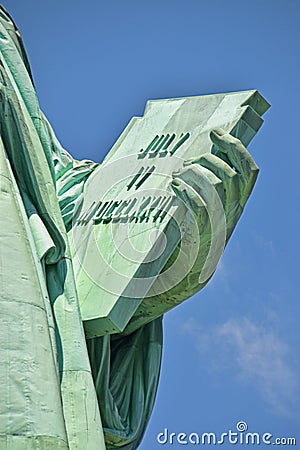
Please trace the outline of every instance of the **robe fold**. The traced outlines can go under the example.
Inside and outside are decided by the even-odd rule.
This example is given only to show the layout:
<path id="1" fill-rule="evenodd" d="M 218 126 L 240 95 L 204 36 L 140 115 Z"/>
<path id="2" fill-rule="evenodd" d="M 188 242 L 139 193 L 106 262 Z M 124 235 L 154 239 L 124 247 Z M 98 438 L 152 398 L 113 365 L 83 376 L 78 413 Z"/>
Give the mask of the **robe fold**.
<path id="1" fill-rule="evenodd" d="M 0 222 L 0 300 L 1 304 L 0 351 L 1 370 L 0 375 L 0 448 L 14 450 L 53 449 L 88 450 L 122 449 L 135 450 L 140 443 L 153 408 L 160 371 L 162 343 L 162 318 L 143 325 L 129 336 L 111 335 L 86 340 L 80 315 L 78 298 L 69 249 L 67 232 L 71 229 L 73 216 L 82 198 L 84 184 L 98 164 L 88 161 L 76 161 L 63 149 L 39 106 L 28 61 L 19 32 L 5 9 L 0 7 Z"/>

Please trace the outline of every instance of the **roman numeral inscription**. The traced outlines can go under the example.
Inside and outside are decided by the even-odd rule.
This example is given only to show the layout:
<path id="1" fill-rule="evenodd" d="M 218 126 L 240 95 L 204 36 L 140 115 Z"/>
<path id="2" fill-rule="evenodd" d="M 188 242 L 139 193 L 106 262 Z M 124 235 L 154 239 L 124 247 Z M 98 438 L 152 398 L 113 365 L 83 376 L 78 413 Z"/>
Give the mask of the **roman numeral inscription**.
<path id="1" fill-rule="evenodd" d="M 95 201 L 90 205 L 88 209 L 81 213 L 80 217 L 77 219 L 76 224 L 80 226 L 84 226 L 88 224 L 98 225 L 98 224 L 135 222 L 135 223 L 148 222 L 151 218 L 154 222 L 159 221 L 163 221 L 174 202 L 174 196 L 154 196 L 149 195 L 141 197 L 134 197 L 118 200 L 107 200 Z M 183 144 L 190 138 L 190 132 L 182 132 L 180 135 L 175 133 L 156 135 L 154 137 L 145 149 L 140 150 L 137 155 L 137 159 L 161 157 L 167 156 L 172 157 Z M 130 191 L 130 194 L 138 190 L 149 178 L 154 173 L 156 169 L 155 165 L 146 165 L 139 168 L 136 174 L 134 174 L 129 182 L 126 186 L 126 192 Z"/>
<path id="2" fill-rule="evenodd" d="M 150 176 L 154 171 L 155 170 L 155 166 L 153 166 L 150 168 L 146 167 L 148 168 L 141 167 L 141 168 L 131 181 L 127 186 L 127 190 L 130 190 L 135 183 L 135 189 L 137 190 Z"/>
<path id="3" fill-rule="evenodd" d="M 127 200 L 111 201 L 105 201 L 93 202 L 89 209 L 82 214 L 77 221 L 77 225 L 86 225 L 91 222 L 95 225 L 102 223 L 103 224 L 121 222 L 125 223 L 134 221 L 136 223 L 148 222 L 151 218 L 155 222 L 158 220 L 162 222 L 173 204 L 174 200 L 174 197 L 166 196 L 160 196 L 156 197 L 152 196 L 145 196 L 140 198 L 135 197 Z"/>
<path id="4" fill-rule="evenodd" d="M 184 167 L 184 162 L 213 151 L 210 132 L 214 128 L 223 128 L 247 146 L 262 123 L 261 115 L 269 106 L 255 90 L 236 93 L 151 101 L 147 103 L 144 116 L 132 119 L 101 166 L 94 170 L 86 181 L 83 193 L 79 200 L 72 230 L 71 252 L 79 299 L 81 316 L 84 322 L 85 332 L 88 338 L 122 332 L 127 335 L 135 331 L 147 321 L 159 316 L 178 304 L 178 295 L 169 296 L 166 301 L 157 301 L 167 291 L 184 279 L 188 297 L 190 275 L 199 251 L 197 229 L 193 230 L 188 211 L 172 189 L 173 176 Z M 209 250 L 209 262 L 219 257 L 215 245 L 221 246 L 218 232 Z M 151 288 L 158 276 L 156 287 Z"/>

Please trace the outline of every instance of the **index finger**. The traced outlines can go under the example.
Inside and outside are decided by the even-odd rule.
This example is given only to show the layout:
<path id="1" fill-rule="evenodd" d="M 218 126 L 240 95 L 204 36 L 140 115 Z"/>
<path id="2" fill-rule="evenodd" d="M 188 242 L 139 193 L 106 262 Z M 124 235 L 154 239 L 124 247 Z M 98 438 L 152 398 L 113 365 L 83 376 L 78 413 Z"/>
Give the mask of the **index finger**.
<path id="1" fill-rule="evenodd" d="M 223 129 L 218 128 L 211 131 L 210 136 L 212 141 L 218 150 L 217 156 L 222 159 L 223 154 L 237 173 L 239 177 L 241 193 L 241 197 L 240 201 L 243 207 L 251 193 L 257 177 L 259 169 L 258 168 L 252 157 L 240 140 L 231 135 Z"/>

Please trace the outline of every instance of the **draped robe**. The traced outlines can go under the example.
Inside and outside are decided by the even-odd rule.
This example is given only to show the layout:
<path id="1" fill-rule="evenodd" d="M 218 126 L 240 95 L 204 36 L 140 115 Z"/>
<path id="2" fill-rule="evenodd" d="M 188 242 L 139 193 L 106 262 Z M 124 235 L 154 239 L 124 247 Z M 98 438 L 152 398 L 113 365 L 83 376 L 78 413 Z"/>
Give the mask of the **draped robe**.
<path id="1" fill-rule="evenodd" d="M 156 319 L 129 335 L 103 336 L 86 341 L 79 310 L 77 293 L 69 250 L 67 232 L 72 225 L 72 218 L 83 192 L 84 183 L 98 165 L 90 161 L 76 161 L 63 149 L 39 106 L 28 61 L 20 35 L 13 21 L 4 8 L 0 7 L 0 209 L 0 243 L 1 247 L 0 272 L 1 329 L 0 348 L 1 360 L 0 387 L 1 392 L 0 413 L 0 447 L 12 450 L 33 449 L 77 449 L 100 450 L 118 448 L 134 450 L 140 443 L 154 404 L 160 370 L 162 341 L 162 318 Z"/>

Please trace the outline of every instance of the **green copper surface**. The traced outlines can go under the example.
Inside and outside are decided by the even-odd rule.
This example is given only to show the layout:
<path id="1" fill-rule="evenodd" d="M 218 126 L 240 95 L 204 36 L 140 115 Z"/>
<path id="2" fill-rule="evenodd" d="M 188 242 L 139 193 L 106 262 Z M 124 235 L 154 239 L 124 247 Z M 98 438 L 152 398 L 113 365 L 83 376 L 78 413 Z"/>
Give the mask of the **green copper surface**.
<path id="1" fill-rule="evenodd" d="M 0 7 L 0 208 L 0 287 L 1 316 L 0 341 L 0 448 L 13 450 L 58 449 L 80 450 L 136 449 L 141 441 L 151 414 L 158 385 L 162 348 L 162 315 L 201 289 L 212 276 L 223 250 L 235 227 L 256 180 L 258 168 L 245 148 L 263 123 L 261 117 L 269 106 L 256 90 L 189 98 L 148 101 L 143 118 L 133 118 L 107 156 L 102 166 L 91 161 L 77 161 L 60 145 L 50 125 L 40 109 L 33 84 L 30 69 L 19 32 L 4 8 Z"/>
<path id="2" fill-rule="evenodd" d="M 198 250 L 197 245 L 183 247 L 176 264 L 169 270 L 172 274 L 160 274 L 179 242 L 183 243 L 183 230 L 187 215 L 186 206 L 172 185 L 173 174 L 182 169 L 187 161 L 216 151 L 210 136 L 211 130 L 220 127 L 239 139 L 247 146 L 262 124 L 261 115 L 269 106 L 256 90 L 234 93 L 175 99 L 148 101 L 143 118 L 133 118 L 105 159 L 104 163 L 95 170 L 86 183 L 83 192 L 83 199 L 78 212 L 75 216 L 69 238 L 73 251 L 73 262 L 82 316 L 88 336 L 99 335 L 123 331 L 130 319 L 134 316 L 126 332 L 144 321 L 137 318 L 146 310 L 151 311 L 150 319 L 159 316 L 179 303 L 178 298 L 168 295 L 172 285 L 176 285 L 187 276 L 197 258 Z M 200 288 L 186 283 L 182 290 L 191 291 L 190 295 L 180 296 L 183 300 Z M 183 252 L 187 252 L 189 261 L 180 261 Z M 158 285 L 161 285 L 161 296 L 157 298 Z M 186 171 L 185 177 L 187 184 L 190 171 Z M 218 261 L 216 260 L 207 280 L 212 273 Z M 219 209 L 223 211 L 223 206 L 220 202 Z M 168 297 L 168 302 L 163 301 Z"/>

